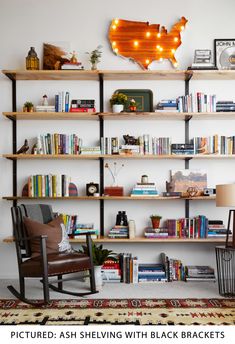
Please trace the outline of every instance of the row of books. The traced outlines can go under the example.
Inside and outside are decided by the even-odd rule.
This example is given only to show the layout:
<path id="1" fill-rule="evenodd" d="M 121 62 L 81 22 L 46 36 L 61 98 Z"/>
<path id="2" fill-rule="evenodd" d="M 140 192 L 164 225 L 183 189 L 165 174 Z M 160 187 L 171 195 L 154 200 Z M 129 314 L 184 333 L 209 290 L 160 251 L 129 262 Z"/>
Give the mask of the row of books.
<path id="1" fill-rule="evenodd" d="M 37 145 L 35 154 L 79 154 L 80 152 L 80 148 L 82 145 L 82 140 L 75 134 L 68 134 L 70 135 L 63 134 L 53 133 L 55 134 L 46 133 L 48 134 L 43 134 L 39 135 L 38 134 L 36 146 Z"/>
<path id="2" fill-rule="evenodd" d="M 136 183 L 131 192 L 131 197 L 146 196 L 158 196 L 158 192 L 155 183 Z"/>
<path id="3" fill-rule="evenodd" d="M 149 227 L 144 230 L 144 236 L 149 239 L 154 238 L 164 239 L 165 238 L 189 238 L 193 239 L 202 238 L 225 237 L 227 230 L 221 220 L 209 220 L 205 215 L 201 215 L 196 217 L 191 218 L 171 219 L 166 220 L 165 225 L 163 228 L 154 229 Z"/>
<path id="4" fill-rule="evenodd" d="M 165 253 L 161 253 L 161 260 L 165 270 L 166 274 L 166 278 L 168 282 L 177 281 L 184 281 L 185 279 L 185 269 L 180 259 L 169 258 Z"/>
<path id="5" fill-rule="evenodd" d="M 177 99 L 178 111 L 182 113 L 183 112 L 216 112 L 216 95 L 208 95 L 201 92 L 197 92 L 196 95 L 192 94 L 184 96 L 182 96 Z"/>
<path id="6" fill-rule="evenodd" d="M 96 111 L 95 106 L 95 100 L 91 99 L 75 99 L 71 100 L 71 105 L 70 102 L 70 93 L 66 91 L 57 92 L 59 93 L 55 95 L 55 102 L 54 111 L 56 112 L 94 112 Z M 40 106 L 42 107 L 37 107 L 36 111 L 47 111 L 45 106 Z M 50 109 L 50 111 L 53 111 L 53 107 L 51 106 L 47 106 L 47 109 Z"/>
<path id="7" fill-rule="evenodd" d="M 213 135 L 214 136 L 204 137 L 195 137 L 195 138 L 191 140 L 194 146 L 194 154 L 213 154 L 230 155 L 235 154 L 235 136 L 228 136 L 230 137 L 225 136 Z"/>
<path id="8" fill-rule="evenodd" d="M 31 197 L 69 197 L 69 185 L 71 178 L 67 175 L 54 175 L 50 174 L 48 175 L 33 175 L 29 176 L 28 181 L 28 196 Z"/>
<path id="9" fill-rule="evenodd" d="M 59 93 L 55 95 L 55 112 L 69 112 L 69 105 L 70 93 L 66 91 L 60 91 L 62 92 L 57 92 Z"/>

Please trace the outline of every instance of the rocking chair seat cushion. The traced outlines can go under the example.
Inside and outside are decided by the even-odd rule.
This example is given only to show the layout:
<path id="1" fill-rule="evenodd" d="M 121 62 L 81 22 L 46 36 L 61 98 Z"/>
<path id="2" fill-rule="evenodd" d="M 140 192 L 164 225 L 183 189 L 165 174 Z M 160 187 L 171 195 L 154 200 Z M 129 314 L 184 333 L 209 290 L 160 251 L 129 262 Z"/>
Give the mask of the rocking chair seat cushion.
<path id="1" fill-rule="evenodd" d="M 63 231 L 64 225 L 62 216 L 58 216 L 50 222 L 46 224 L 41 223 L 33 220 L 27 217 L 24 217 L 24 223 L 28 236 L 38 236 L 45 235 L 47 236 L 46 245 L 47 249 L 47 253 L 55 253 L 62 250 L 60 250 L 61 243 L 65 241 L 67 238 L 64 238 L 64 234 Z M 40 255 L 40 241 L 37 239 L 31 239 L 30 242 L 31 253 L 31 257 L 35 257 Z M 72 249 L 69 243 L 67 239 L 67 246 L 66 244 L 65 248 Z"/>
<path id="2" fill-rule="evenodd" d="M 47 255 L 48 263 L 48 276 L 52 276 L 62 274 L 60 275 L 91 269 L 91 264 L 90 257 L 84 254 L 74 251 L 69 253 L 65 252 L 57 253 L 51 253 Z M 21 271 L 24 277 L 41 277 L 43 272 L 42 267 L 42 259 L 39 255 L 38 257 L 31 258 L 23 262 L 21 266 Z"/>

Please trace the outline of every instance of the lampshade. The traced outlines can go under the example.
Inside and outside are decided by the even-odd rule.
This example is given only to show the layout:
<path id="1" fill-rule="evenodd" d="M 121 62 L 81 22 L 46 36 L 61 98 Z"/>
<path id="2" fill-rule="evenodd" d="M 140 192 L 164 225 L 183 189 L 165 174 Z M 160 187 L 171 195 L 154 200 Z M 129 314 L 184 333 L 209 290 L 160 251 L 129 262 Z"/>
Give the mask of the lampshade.
<path id="1" fill-rule="evenodd" d="M 224 184 L 220 185 L 216 185 L 216 206 L 219 207 L 235 207 L 235 184 Z"/>

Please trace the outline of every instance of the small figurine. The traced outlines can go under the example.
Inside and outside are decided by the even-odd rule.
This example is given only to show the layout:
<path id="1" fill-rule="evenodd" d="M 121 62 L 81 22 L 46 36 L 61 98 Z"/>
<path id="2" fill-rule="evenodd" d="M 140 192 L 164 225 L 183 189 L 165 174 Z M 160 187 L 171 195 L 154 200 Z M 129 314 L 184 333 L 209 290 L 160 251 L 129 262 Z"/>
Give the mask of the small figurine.
<path id="1" fill-rule="evenodd" d="M 75 64 L 79 63 L 78 62 L 78 60 L 77 55 L 75 51 L 71 52 L 73 53 L 69 53 L 72 55 L 70 59 L 70 63 Z"/>
<path id="2" fill-rule="evenodd" d="M 29 140 L 25 139 L 24 144 L 16 153 L 17 154 L 26 154 L 26 152 L 27 152 L 29 148 L 28 141 Z"/>
<path id="3" fill-rule="evenodd" d="M 167 193 L 174 192 L 174 182 L 172 181 L 168 182 L 167 180 L 166 182 L 166 191 Z"/>
<path id="4" fill-rule="evenodd" d="M 37 144 L 36 143 L 32 146 L 31 153 L 31 154 L 35 155 L 38 154 L 37 148 Z"/>
<path id="5" fill-rule="evenodd" d="M 124 141 L 125 141 L 125 145 L 138 145 L 139 143 L 139 142 L 138 138 L 133 137 L 135 136 L 123 135 Z"/>
<path id="6" fill-rule="evenodd" d="M 43 95 L 42 105 L 44 106 L 48 106 L 48 99 L 47 95 Z"/>

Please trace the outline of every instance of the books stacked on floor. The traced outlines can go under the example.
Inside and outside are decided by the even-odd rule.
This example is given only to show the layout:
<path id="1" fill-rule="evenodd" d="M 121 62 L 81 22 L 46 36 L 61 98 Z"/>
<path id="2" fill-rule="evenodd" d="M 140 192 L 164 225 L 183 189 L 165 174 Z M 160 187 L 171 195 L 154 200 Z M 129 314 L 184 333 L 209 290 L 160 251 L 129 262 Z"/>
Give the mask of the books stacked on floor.
<path id="1" fill-rule="evenodd" d="M 97 239 L 99 235 L 99 231 L 98 230 L 94 228 L 94 223 L 77 223 L 75 228 L 72 232 L 71 234 L 71 238 L 76 239 L 86 239 L 86 235 L 83 233 L 90 233 L 91 239 Z"/>
<path id="2" fill-rule="evenodd" d="M 31 175 L 28 179 L 28 196 L 31 197 L 69 197 L 69 185 L 71 178 L 67 175 L 54 175 L 51 174 L 47 175 Z"/>
<path id="3" fill-rule="evenodd" d="M 164 253 L 161 253 L 161 257 L 162 263 L 164 266 L 166 273 L 167 280 L 168 282 L 177 281 L 185 281 L 185 269 L 181 261 L 182 260 L 170 258 Z"/>
<path id="4" fill-rule="evenodd" d="M 199 282 L 206 281 L 211 281 L 215 282 L 215 275 L 214 270 L 212 267 L 208 266 L 186 266 L 185 269 L 186 277 L 186 281 L 201 281 Z"/>
<path id="5" fill-rule="evenodd" d="M 195 154 L 213 154 L 230 155 L 235 154 L 235 136 L 230 136 L 228 137 L 224 136 L 220 136 L 216 134 L 216 135 L 211 136 L 207 137 L 196 137 L 191 140 L 193 141 L 194 145 Z"/>
<path id="6" fill-rule="evenodd" d="M 191 94 L 185 96 L 181 96 L 177 99 L 179 112 L 183 113 L 186 112 L 216 112 L 216 95 L 208 95 L 201 92 L 197 92 L 196 95 Z"/>
<path id="7" fill-rule="evenodd" d="M 194 154 L 194 143 L 184 143 L 180 144 L 171 144 L 171 154 L 175 155 L 179 154 L 180 155 L 186 154 L 187 155 Z"/>
<path id="8" fill-rule="evenodd" d="M 39 106 L 41 105 L 35 107 L 35 109 L 36 112 L 55 112 L 55 106 L 43 105 Z"/>
<path id="9" fill-rule="evenodd" d="M 70 112 L 87 112 L 92 113 L 96 112 L 95 105 L 95 100 L 93 99 L 73 99 L 71 102 Z"/>
<path id="10" fill-rule="evenodd" d="M 128 226 L 116 225 L 115 226 L 111 228 L 108 234 L 109 239 L 110 238 L 119 239 L 124 238 L 128 238 L 129 236 L 129 231 Z"/>
<path id="11" fill-rule="evenodd" d="M 151 227 L 146 227 L 144 231 L 144 236 L 149 239 L 155 239 L 153 238 L 161 239 L 168 238 L 168 228 L 162 228 L 154 229 Z"/>
<path id="12" fill-rule="evenodd" d="M 78 224 L 78 215 L 70 215 L 62 213 L 63 214 L 58 214 L 62 216 L 66 231 L 67 234 L 70 235 L 71 235 L 76 228 Z"/>
<path id="13" fill-rule="evenodd" d="M 101 140 L 101 154 L 119 154 L 119 138 L 117 137 L 102 137 Z"/>
<path id="14" fill-rule="evenodd" d="M 130 253 L 123 253 L 119 254 L 119 260 L 121 272 L 121 282 L 124 283 L 134 283 L 134 284 L 138 283 L 138 258 L 136 257 L 132 257 L 132 254 Z"/>
<path id="15" fill-rule="evenodd" d="M 155 183 L 144 183 L 138 182 L 134 187 L 131 192 L 131 197 L 136 197 L 140 196 L 144 197 L 145 196 L 159 196 L 158 193 Z"/>
<path id="16" fill-rule="evenodd" d="M 81 62 L 72 63 L 68 62 L 65 62 L 61 67 L 62 70 L 84 70 L 84 65 L 83 67 Z"/>
<path id="17" fill-rule="evenodd" d="M 96 155 L 101 154 L 101 151 L 100 146 L 90 146 L 88 147 L 81 147 L 80 150 L 80 154 L 83 155 Z"/>
<path id="18" fill-rule="evenodd" d="M 141 283 L 164 282 L 167 282 L 167 279 L 165 269 L 163 264 L 139 264 L 138 273 L 138 282 Z"/>
<path id="19" fill-rule="evenodd" d="M 52 134 L 46 133 L 48 134 L 44 134 L 38 135 L 37 140 L 36 147 L 34 151 L 34 154 L 79 154 L 80 148 L 82 144 L 82 140 L 75 134 L 57 134 L 59 133 Z"/>
<path id="20" fill-rule="evenodd" d="M 155 111 L 156 112 L 178 112 L 178 107 L 176 99 L 168 99 L 166 100 L 162 100 L 158 103 L 157 108 Z"/>
<path id="21" fill-rule="evenodd" d="M 223 221 L 221 220 L 209 220 L 208 223 L 208 237 L 213 238 L 225 238 L 227 233 L 227 229 L 223 223 Z M 232 234 L 231 230 L 229 230 L 229 234 Z"/>
<path id="22" fill-rule="evenodd" d="M 55 95 L 55 112 L 69 112 L 69 102 L 70 94 L 71 93 L 62 91 L 63 92 L 57 92 L 59 93 Z"/>
<path id="23" fill-rule="evenodd" d="M 121 282 L 121 269 L 120 265 L 119 260 L 115 260 L 111 258 L 108 258 L 103 265 L 101 271 L 103 283 L 117 283 Z"/>
<path id="24" fill-rule="evenodd" d="M 235 103 L 232 101 L 218 101 L 216 104 L 216 111 L 219 112 L 234 112 L 235 110 Z"/>

